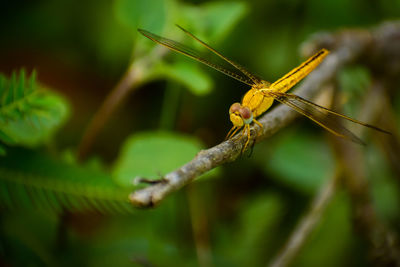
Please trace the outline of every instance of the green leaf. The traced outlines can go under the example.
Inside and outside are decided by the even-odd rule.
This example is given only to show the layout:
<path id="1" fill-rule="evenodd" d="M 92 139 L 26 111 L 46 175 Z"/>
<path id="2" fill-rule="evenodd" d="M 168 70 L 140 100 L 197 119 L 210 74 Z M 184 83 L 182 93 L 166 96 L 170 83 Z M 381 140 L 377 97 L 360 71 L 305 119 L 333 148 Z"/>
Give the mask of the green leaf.
<path id="1" fill-rule="evenodd" d="M 3 157 L 0 162 L 0 207 L 10 210 L 27 209 L 35 209 L 59 213 L 65 210 L 77 212 L 94 211 L 102 213 L 128 213 L 134 210 L 128 199 L 129 194 L 133 188 L 122 187 L 115 184 L 109 174 L 99 169 L 68 164 L 60 160 L 52 158 L 44 154 L 24 149 L 14 148 L 7 149 L 7 156 Z"/>
<path id="2" fill-rule="evenodd" d="M 17 255 L 23 255 L 23 257 L 14 256 L 16 260 L 11 261 L 18 266 L 22 265 L 41 266 L 41 265 L 54 266 L 58 264 L 56 258 L 52 253 L 51 245 L 49 246 L 54 239 L 54 235 L 52 235 L 57 228 L 57 220 L 55 216 L 44 216 L 45 214 L 36 212 L 32 210 L 28 210 L 18 213 L 3 213 L 2 224 L 2 241 L 6 242 L 8 249 L 7 251 L 12 251 L 12 254 Z M 29 224 L 29 228 L 25 226 Z"/>
<path id="3" fill-rule="evenodd" d="M 24 95 L 24 91 L 28 89 L 27 87 L 25 90 L 25 78 L 26 74 L 24 69 L 21 69 L 19 76 L 19 81 L 18 79 L 17 83 L 14 88 L 15 91 L 14 96 L 14 100 L 18 100 L 22 98 Z"/>
<path id="4" fill-rule="evenodd" d="M 182 42 L 182 37 L 187 37 L 184 33 L 175 27 L 175 23 L 181 24 L 185 28 L 191 31 L 197 36 L 206 40 L 210 40 L 214 44 L 224 39 L 234 26 L 244 15 L 247 9 L 246 4 L 239 2 L 213 2 L 201 5 L 190 5 L 179 3 L 175 6 L 169 7 L 162 11 L 162 5 L 154 9 L 152 5 L 156 5 L 157 1 L 145 1 L 145 5 L 140 1 L 136 1 L 128 2 L 124 0 L 120 0 L 119 9 L 119 17 L 136 30 L 136 28 L 143 28 L 151 31 L 157 34 Z M 161 78 L 168 78 L 173 79 L 181 83 L 193 93 L 197 95 L 203 95 L 209 93 L 213 85 L 207 73 L 200 70 L 199 63 L 192 61 L 189 62 L 183 55 L 175 56 L 176 62 L 171 64 L 158 64 L 158 66 L 151 68 L 147 73 L 148 79 Z M 148 48 L 159 46 L 141 36 L 136 41 L 136 52 L 141 55 L 148 53 Z M 147 22 L 141 19 L 141 14 L 152 13 Z M 155 27 L 155 23 L 150 23 L 154 14 L 160 14 L 153 17 L 158 17 L 159 22 Z M 194 43 L 195 47 L 200 45 L 198 43 Z M 168 20 L 168 18 L 173 18 L 173 20 Z M 163 14 L 165 11 L 167 15 Z"/>
<path id="5" fill-rule="evenodd" d="M 27 92 L 28 93 L 30 93 L 35 90 L 36 84 L 36 80 L 37 74 L 36 70 L 33 70 L 30 77 L 27 86 L 26 84 Z"/>
<path id="6" fill-rule="evenodd" d="M 5 147 L 0 144 L 0 157 L 3 156 L 7 155 L 6 154 L 6 150 Z"/>
<path id="7" fill-rule="evenodd" d="M 341 91 L 343 95 L 343 101 L 347 104 L 343 105 L 344 113 L 350 116 L 357 116 L 356 112 L 360 109 L 358 107 L 360 103 L 359 99 L 363 97 L 367 89 L 371 85 L 371 80 L 370 75 L 367 68 L 362 66 L 351 66 L 340 70 L 338 76 L 338 80 Z"/>
<path id="8" fill-rule="evenodd" d="M 189 161 L 201 150 L 202 146 L 198 140 L 194 138 L 176 133 L 162 132 L 147 132 L 136 134 L 128 138 L 125 142 L 118 158 L 113 167 L 113 177 L 120 185 L 131 185 L 135 177 L 143 177 L 155 180 L 160 179 L 162 175 L 172 171 Z"/>
<path id="9" fill-rule="evenodd" d="M 208 40 L 212 40 L 214 43 L 224 39 L 238 22 L 247 13 L 248 7 L 246 3 L 242 2 L 212 1 L 213 2 L 208 2 L 200 6 L 194 6 L 190 5 L 184 6 L 184 10 L 181 14 L 185 23 L 189 23 L 192 28 L 198 31 L 206 33 Z"/>
<path id="10" fill-rule="evenodd" d="M 260 266 L 265 264 L 265 256 L 269 254 L 271 257 L 275 247 L 274 238 L 277 233 L 274 230 L 280 225 L 284 213 L 285 207 L 282 198 L 275 193 L 267 192 L 263 192 L 263 194 L 249 199 L 242 205 L 241 210 L 238 214 L 240 217 L 240 225 L 234 240 L 235 248 L 229 251 L 234 254 L 230 256 L 234 262 L 241 266 Z M 253 257 L 249 258 L 249 255 L 254 255 Z"/>
<path id="11" fill-rule="evenodd" d="M 300 131 L 282 134 L 269 150 L 269 157 L 261 156 L 258 160 L 261 166 L 268 174 L 272 173 L 271 177 L 278 179 L 291 187 L 303 192 L 313 194 L 334 171 L 334 160 L 331 152 L 327 144 L 319 137 L 314 134 Z M 259 154 L 265 155 L 265 151 Z"/>
<path id="12" fill-rule="evenodd" d="M 146 0 L 117 0 L 115 4 L 115 10 L 117 18 L 124 24 L 132 28 L 134 34 L 137 32 L 137 28 L 144 28 L 152 31 L 159 32 L 163 29 L 165 22 L 167 18 L 167 10 L 169 5 L 171 1 L 165 0 L 154 0 L 150 1 Z"/>
<path id="13" fill-rule="evenodd" d="M 351 222 L 351 210 L 348 197 L 340 191 L 332 200 L 328 207 L 324 212 L 321 220 L 314 230 L 296 258 L 294 259 L 293 266 L 345 266 L 355 266 L 362 256 L 357 249 L 354 248 L 356 238 L 352 230 L 353 228 Z"/>
<path id="14" fill-rule="evenodd" d="M 2 99 L 0 107 L 0 140 L 9 145 L 19 145 L 31 147 L 39 145 L 47 141 L 50 137 L 62 124 L 66 120 L 68 113 L 68 107 L 66 101 L 60 96 L 42 88 L 36 82 L 34 73 L 28 80 L 25 76 L 25 72 L 21 71 L 18 76 L 14 73 L 10 81 L 7 81 L 2 75 L 0 78 L 0 95 Z"/>
<path id="15" fill-rule="evenodd" d="M 194 95 L 203 95 L 207 94 L 212 90 L 213 82 L 206 73 L 199 65 L 193 62 L 183 61 L 177 61 L 179 62 L 168 64 L 160 63 L 156 69 L 155 67 L 155 72 L 153 75 L 157 76 L 162 77 L 166 76 L 167 78 L 172 79 L 180 83 L 191 91 Z"/>
<path id="16" fill-rule="evenodd" d="M 388 222 L 392 222 L 395 224 L 398 217 L 398 212 L 400 208 L 400 191 L 398 186 L 396 186 L 396 178 L 389 165 L 387 159 L 383 157 L 378 148 L 373 144 L 369 144 L 367 152 L 365 165 L 367 169 L 367 173 L 370 184 L 371 194 L 373 198 L 374 206 L 376 207 L 377 211 L 381 218 Z"/>
<path id="17" fill-rule="evenodd" d="M 6 81 L 8 80 L 2 75 L 2 88 L 0 88 L 0 90 L 2 93 L 2 106 L 10 104 L 13 100 L 13 96 L 15 83 L 15 73 L 13 73 L 11 77 L 10 81 Z"/>
<path id="18" fill-rule="evenodd" d="M 338 77 L 340 85 L 345 92 L 354 92 L 360 94 L 362 94 L 369 85 L 371 81 L 370 74 L 367 68 L 362 66 L 352 66 L 341 69 Z"/>

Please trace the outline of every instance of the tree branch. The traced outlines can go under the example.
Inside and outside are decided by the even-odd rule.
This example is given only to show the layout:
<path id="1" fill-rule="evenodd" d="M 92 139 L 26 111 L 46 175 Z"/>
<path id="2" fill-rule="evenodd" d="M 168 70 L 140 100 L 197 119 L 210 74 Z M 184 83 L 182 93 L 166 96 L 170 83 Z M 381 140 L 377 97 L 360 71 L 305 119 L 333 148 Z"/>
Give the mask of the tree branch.
<path id="1" fill-rule="evenodd" d="M 212 169 L 225 163 L 233 161 L 238 157 L 245 142 L 244 138 L 241 139 L 229 140 L 222 143 L 209 149 L 200 151 L 193 160 L 174 171 L 165 175 L 163 181 L 151 185 L 146 188 L 133 192 L 129 197 L 131 202 L 138 207 L 151 207 L 157 204 L 168 195 L 184 186 L 200 175 Z M 317 40 L 318 44 L 311 42 L 302 49 L 308 51 L 315 51 L 318 46 L 323 46 L 328 48 L 332 48 L 333 51 L 317 69 L 307 77 L 300 87 L 296 90 L 296 94 L 309 99 L 318 93 L 326 83 L 335 77 L 338 70 L 344 65 L 356 60 L 367 48 L 371 40 L 370 33 L 363 31 L 352 31 L 350 35 L 348 32 L 339 33 L 337 36 L 325 35 L 317 36 Z M 263 116 L 259 121 L 264 126 L 261 135 L 257 138 L 257 142 L 267 138 L 286 126 L 297 116 L 296 112 L 285 106 L 280 105 Z M 251 142 L 255 138 L 252 135 Z"/>

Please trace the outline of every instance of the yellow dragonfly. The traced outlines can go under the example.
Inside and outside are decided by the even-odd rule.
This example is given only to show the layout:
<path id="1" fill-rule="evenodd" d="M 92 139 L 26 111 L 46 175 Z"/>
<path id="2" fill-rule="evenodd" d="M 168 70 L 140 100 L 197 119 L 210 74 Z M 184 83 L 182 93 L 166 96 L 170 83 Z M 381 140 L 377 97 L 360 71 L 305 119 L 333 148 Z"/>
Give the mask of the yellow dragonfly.
<path id="1" fill-rule="evenodd" d="M 300 65 L 272 84 L 256 76 L 237 63 L 226 57 L 217 51 L 185 29 L 177 25 L 182 31 L 234 67 L 231 71 L 221 65 L 204 58 L 195 50 L 180 43 L 157 35 L 142 29 L 137 29 L 141 34 L 155 42 L 175 51 L 194 59 L 243 83 L 252 87 L 244 96 L 241 103 L 236 103 L 232 104 L 229 110 L 230 119 L 233 124 L 233 126 L 227 135 L 226 139 L 232 138 L 238 130 L 243 128 L 242 137 L 247 133 L 247 140 L 242 150 L 246 149 L 250 140 L 250 124 L 253 122 L 262 129 L 262 124 L 255 119 L 270 108 L 274 100 L 278 101 L 289 106 L 301 114 L 307 117 L 325 129 L 337 136 L 348 139 L 359 144 L 364 144 L 357 136 L 343 126 L 338 119 L 339 118 L 347 120 L 382 132 L 390 134 L 391 133 L 377 127 L 354 119 L 321 106 L 309 101 L 294 94 L 285 93 L 316 68 L 329 53 L 327 49 L 322 49 Z"/>

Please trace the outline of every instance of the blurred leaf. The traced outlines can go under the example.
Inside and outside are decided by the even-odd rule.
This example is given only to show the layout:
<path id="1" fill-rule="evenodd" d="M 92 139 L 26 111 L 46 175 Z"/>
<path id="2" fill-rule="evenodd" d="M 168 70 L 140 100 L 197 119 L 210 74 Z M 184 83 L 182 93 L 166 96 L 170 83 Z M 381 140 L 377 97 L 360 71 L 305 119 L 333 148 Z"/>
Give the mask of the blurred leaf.
<path id="1" fill-rule="evenodd" d="M 372 197 L 379 215 L 386 221 L 395 223 L 399 220 L 400 200 L 400 191 L 394 175 L 391 171 L 387 161 L 386 160 L 375 146 L 371 144 L 368 146 L 366 162 L 367 173 L 369 178 Z"/>
<path id="2" fill-rule="evenodd" d="M 400 208 L 400 193 L 396 182 L 390 177 L 379 177 L 381 178 L 374 182 L 371 187 L 374 203 L 380 216 L 386 220 L 384 221 L 388 221 L 395 222 L 399 219 L 399 214 L 398 212 Z"/>
<path id="3" fill-rule="evenodd" d="M 367 68 L 363 66 L 350 66 L 344 68 L 340 70 L 338 78 L 341 86 L 345 92 L 354 92 L 360 95 L 361 94 L 366 90 L 370 84 L 370 79 L 371 81 L 370 75 Z"/>
<path id="4" fill-rule="evenodd" d="M 120 185 L 131 185 L 135 177 L 143 177 L 154 180 L 161 179 L 161 176 L 170 172 L 193 159 L 194 156 L 201 150 L 202 146 L 198 140 L 194 138 L 176 133 L 162 132 L 147 132 L 133 135 L 127 139 L 123 145 L 119 156 L 113 167 L 113 177 Z"/>
<path id="5" fill-rule="evenodd" d="M 356 250 L 354 250 L 355 241 L 356 239 L 352 231 L 351 218 L 352 216 L 349 201 L 346 195 L 341 192 L 334 197 L 324 213 L 320 222 L 314 230 L 294 261 L 292 266 L 333 266 L 356 266 L 360 261 L 360 254 L 357 255 Z"/>
<path id="6" fill-rule="evenodd" d="M 108 219 L 106 224 L 90 239 L 90 252 L 87 266 L 195 266 L 195 264 L 188 265 L 189 261 L 195 261 L 195 257 L 187 258 L 185 254 L 192 256 L 192 245 L 186 246 L 179 246 L 182 238 L 186 245 L 186 231 L 180 227 L 188 222 L 182 219 L 182 215 L 185 205 L 185 201 L 177 202 L 186 198 L 176 199 L 182 193 L 178 193 L 165 200 L 164 204 L 154 209 L 137 212 L 131 216 L 114 216 Z"/>
<path id="7" fill-rule="evenodd" d="M 103 76 L 106 75 L 113 78 L 120 75 L 126 65 L 131 60 L 134 37 L 133 31 L 119 20 L 116 15 L 115 1 L 94 1 L 90 13 L 90 19 L 84 20 L 89 24 L 84 27 L 85 31 L 81 34 L 87 47 L 96 59 L 96 67 Z M 115 12 L 111 12 L 113 8 Z"/>
<path id="8" fill-rule="evenodd" d="M 343 104 L 344 113 L 351 116 L 355 116 L 360 102 L 360 98 L 363 98 L 364 94 L 371 83 L 370 75 L 366 67 L 360 66 L 351 66 L 342 69 L 339 71 L 338 80 L 341 91 L 344 97 L 342 100 L 344 105 Z"/>
<path id="9" fill-rule="evenodd" d="M 293 43 L 292 28 L 287 26 L 285 27 L 281 26 L 279 31 L 273 31 L 261 39 L 259 42 L 252 44 L 252 51 L 258 51 L 251 54 L 260 56 L 254 58 L 255 69 L 260 71 L 261 73 L 270 72 L 264 77 L 271 82 L 273 82 L 281 77 L 303 61 L 299 58 L 296 44 Z M 269 60 L 257 60 L 265 58 Z"/>
<path id="10" fill-rule="evenodd" d="M 303 131 L 296 131 L 282 134 L 269 150 L 270 156 L 260 158 L 259 162 L 261 166 L 267 174 L 274 174 L 270 177 L 280 180 L 292 188 L 310 194 L 314 193 L 323 183 L 326 179 L 330 177 L 334 170 L 334 163 L 331 151 L 324 140 L 312 133 L 308 133 Z M 265 155 L 265 150 L 263 155 Z"/>
<path id="11" fill-rule="evenodd" d="M 230 251 L 235 253 L 231 256 L 235 263 L 242 263 L 238 266 L 260 266 L 265 264 L 265 256 L 273 250 L 274 250 L 276 245 L 273 242 L 276 228 L 277 228 L 284 212 L 284 207 L 281 198 L 277 195 L 272 193 L 264 192 L 262 196 L 257 196 L 245 202 L 240 213 L 240 228 L 235 236 L 235 248 Z M 248 256 L 252 254 L 252 258 Z"/>
<path id="12" fill-rule="evenodd" d="M 369 6 L 367 5 L 361 5 L 356 2 L 343 0 L 337 0 L 333 1 L 331 0 L 322 2 L 317 0 L 312 0 L 307 2 L 305 6 L 304 15 L 307 19 L 308 23 L 313 26 L 313 30 L 324 28 L 322 29 L 326 29 L 349 27 L 355 25 L 361 25 L 365 24 L 369 25 L 375 21 L 370 19 L 374 16 L 368 16 L 363 7 Z M 376 10 L 377 5 L 369 5 L 374 12 L 380 12 Z M 340 20 L 339 18 L 337 14 L 340 14 Z M 357 16 L 353 15 L 357 12 Z"/>
<path id="13" fill-rule="evenodd" d="M 165 26 L 167 15 L 168 6 L 170 5 L 171 1 L 167 0 L 150 0 L 152 1 L 144 0 L 116 0 L 115 3 L 115 10 L 117 18 L 123 23 L 128 26 L 132 28 L 133 34 L 136 33 L 138 28 L 143 28 L 148 30 L 157 32 L 161 32 Z"/>
<path id="14" fill-rule="evenodd" d="M 68 109 L 66 101 L 62 98 L 54 93 L 39 87 L 35 80 L 35 74 L 32 75 L 28 82 L 22 70 L 19 75 L 13 74 L 11 80 L 8 81 L 4 76 L 0 75 L 0 97 L 1 101 L 0 108 L 0 140 L 9 145 L 21 145 L 30 147 L 38 145 L 47 141 L 52 134 L 57 130 L 66 119 L 68 114 Z"/>
<path id="15" fill-rule="evenodd" d="M 209 77 L 203 69 L 201 69 L 199 65 L 193 62 L 179 61 L 175 63 L 167 64 L 162 63 L 158 65 L 156 72 L 154 75 L 162 77 L 167 77 L 168 79 L 172 79 L 180 83 L 191 91 L 194 95 L 204 95 L 210 92 L 213 85 L 213 81 Z"/>
<path id="16" fill-rule="evenodd" d="M 5 242 L 7 246 L 6 251 L 17 255 L 6 255 L 6 258 L 14 259 L 13 262 L 16 266 L 22 266 L 26 265 L 31 266 L 56 266 L 57 262 L 56 258 L 53 254 L 52 248 L 49 241 L 50 238 L 55 238 L 51 235 L 55 230 L 56 225 L 53 218 L 53 223 L 49 225 L 48 221 L 44 220 L 45 216 L 39 213 L 34 218 L 31 210 L 22 214 L 3 214 L 2 219 L 2 233 L 5 233 L 2 237 L 2 243 Z"/>
<path id="17" fill-rule="evenodd" d="M 167 22 L 166 26 L 161 24 L 156 27 L 148 22 L 138 22 L 140 16 L 136 14 L 132 19 L 135 21 L 130 23 L 132 27 L 141 28 L 152 31 L 156 34 L 179 41 L 183 36 L 187 37 L 184 33 L 175 27 L 174 23 L 180 23 L 185 28 L 191 31 L 197 36 L 207 36 L 206 40 L 212 40 L 212 44 L 216 44 L 218 40 L 222 40 L 239 20 L 245 14 L 247 6 L 243 3 L 239 2 L 213 2 L 197 6 L 182 4 L 178 4 L 177 8 L 169 8 L 166 12 L 174 18 L 174 22 Z M 174 63 L 168 63 L 159 64 L 154 68 L 149 69 L 147 74 L 149 79 L 160 78 L 164 78 L 173 79 L 181 83 L 193 93 L 199 95 L 203 95 L 210 92 L 213 85 L 206 72 L 199 68 L 199 64 L 193 61 L 189 62 L 183 55 L 178 55 Z M 152 42 L 141 36 L 136 40 L 136 51 L 148 51 L 144 48 L 149 46 L 150 43 L 154 47 L 159 45 Z M 161 10 L 152 11 L 151 1 L 145 1 L 147 4 L 138 4 L 142 2 L 140 1 L 134 5 L 139 5 L 138 9 L 144 9 L 143 14 L 161 12 Z M 148 53 L 140 52 L 141 56 L 152 57 Z M 176 37 L 168 36 L 170 32 L 174 32 Z M 125 13 L 133 14 L 134 12 L 124 10 Z M 164 14 L 160 19 L 165 21 Z M 195 47 L 198 43 L 193 42 Z M 134 11 L 141 14 L 141 11 Z"/>
<path id="18" fill-rule="evenodd" d="M 184 24 L 181 26 L 188 24 L 193 29 L 207 36 L 207 39 L 211 42 L 216 43 L 224 39 L 238 22 L 247 13 L 248 9 L 247 3 L 234 1 L 230 2 L 224 1 L 211 1 L 213 2 L 208 2 L 200 6 L 187 5 L 183 6 L 183 12 L 180 13 Z"/>
<path id="19" fill-rule="evenodd" d="M 53 159 L 45 155 L 32 151 L 13 148 L 7 151 L 7 156 L 2 158 L 0 162 L 0 206 L 9 210 L 27 209 L 36 208 L 34 209 L 56 212 L 67 211 L 97 211 L 103 213 L 125 213 L 134 211 L 131 205 L 128 201 L 128 195 L 132 189 L 126 187 L 122 188 L 114 183 L 109 175 L 102 171 L 84 167 L 70 165 L 58 160 Z"/>
<path id="20" fill-rule="evenodd" d="M 5 156 L 6 155 L 6 151 L 5 147 L 0 144 L 0 156 Z"/>
<path id="21" fill-rule="evenodd" d="M 85 168 L 88 169 L 96 171 L 105 172 L 106 168 L 105 164 L 103 163 L 99 155 L 93 155 L 86 159 L 84 163 L 80 162 L 75 151 L 71 149 L 66 149 L 61 153 L 61 157 L 64 162 L 70 165 L 80 166 Z"/>

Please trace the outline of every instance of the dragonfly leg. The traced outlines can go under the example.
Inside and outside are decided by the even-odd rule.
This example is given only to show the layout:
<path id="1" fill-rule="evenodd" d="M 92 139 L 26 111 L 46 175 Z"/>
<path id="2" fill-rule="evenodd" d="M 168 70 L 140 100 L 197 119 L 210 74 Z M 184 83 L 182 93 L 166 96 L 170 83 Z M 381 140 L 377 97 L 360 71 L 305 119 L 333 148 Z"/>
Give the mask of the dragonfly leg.
<path id="1" fill-rule="evenodd" d="M 250 152 L 248 156 L 250 158 L 253 152 L 254 147 L 256 142 L 255 138 L 251 145 L 250 150 Z"/>
<path id="2" fill-rule="evenodd" d="M 240 139 L 243 138 L 245 133 L 247 129 L 247 123 L 244 127 L 242 132 L 241 133 Z"/>
<path id="3" fill-rule="evenodd" d="M 259 122 L 257 120 L 253 119 L 253 120 L 259 127 L 260 128 L 258 132 L 257 130 L 257 137 L 262 133 L 263 125 Z"/>
<path id="4" fill-rule="evenodd" d="M 251 157 L 256 141 L 258 136 L 262 133 L 263 125 L 259 122 L 257 120 L 253 119 L 254 122 L 258 125 L 260 129 L 256 130 L 255 128 L 256 135 L 251 145 L 250 152 L 248 156 L 249 157 Z"/>
<path id="5" fill-rule="evenodd" d="M 233 126 L 229 131 L 227 135 L 226 135 L 224 140 L 228 140 L 231 136 L 231 132 L 232 134 L 233 130 L 237 130 L 236 127 L 237 126 Z"/>
<path id="6" fill-rule="evenodd" d="M 231 138 L 236 133 L 239 128 L 240 127 L 234 126 L 233 126 L 228 133 L 225 138 L 225 140 L 227 140 Z"/>
<path id="7" fill-rule="evenodd" d="M 242 136 L 243 137 L 245 131 L 247 131 L 247 139 L 242 149 L 242 153 L 241 151 L 242 154 L 246 149 L 249 143 L 251 135 L 250 130 L 250 125 L 248 124 L 246 124 L 243 131 Z"/>

